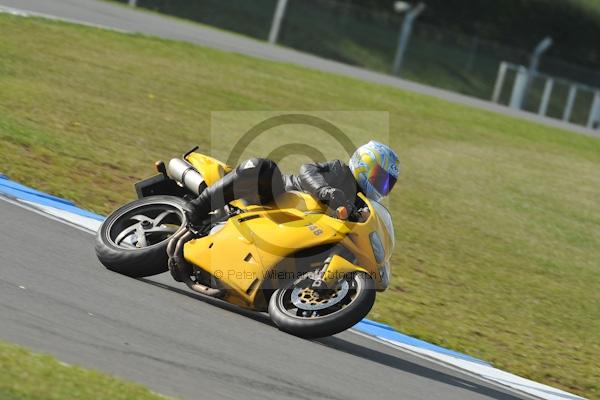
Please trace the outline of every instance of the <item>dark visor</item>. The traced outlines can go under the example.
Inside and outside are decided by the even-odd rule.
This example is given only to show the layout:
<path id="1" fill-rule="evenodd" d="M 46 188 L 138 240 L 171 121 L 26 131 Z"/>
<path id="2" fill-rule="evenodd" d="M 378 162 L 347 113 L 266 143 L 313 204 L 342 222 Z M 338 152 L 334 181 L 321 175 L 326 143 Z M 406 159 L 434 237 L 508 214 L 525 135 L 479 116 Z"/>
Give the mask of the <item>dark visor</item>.
<path id="1" fill-rule="evenodd" d="M 390 174 L 385 170 L 378 165 L 377 165 L 371 173 L 369 177 L 369 181 L 381 196 L 387 196 L 394 186 L 397 180 L 398 179 Z"/>

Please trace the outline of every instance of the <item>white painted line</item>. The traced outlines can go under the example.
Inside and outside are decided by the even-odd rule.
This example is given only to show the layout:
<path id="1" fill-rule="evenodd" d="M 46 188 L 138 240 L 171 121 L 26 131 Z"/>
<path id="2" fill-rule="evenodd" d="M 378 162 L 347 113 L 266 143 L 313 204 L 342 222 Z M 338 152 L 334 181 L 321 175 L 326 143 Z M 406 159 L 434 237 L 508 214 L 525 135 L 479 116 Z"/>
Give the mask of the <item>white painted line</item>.
<path id="1" fill-rule="evenodd" d="M 546 398 L 533 395 L 514 388 L 504 384 L 498 384 L 498 382 L 489 380 L 484 376 L 472 371 L 441 360 L 434 356 L 421 353 L 411 346 L 403 346 L 402 344 L 395 342 L 391 342 L 385 339 L 374 336 L 352 329 L 348 330 L 355 334 L 374 341 L 398 351 L 407 353 L 415 357 L 434 364 L 448 369 L 469 377 L 491 384 L 517 396 L 533 400 L 546 400 Z"/>
<path id="2" fill-rule="evenodd" d="M 38 204 L 34 202 L 26 201 L 23 200 L 22 203 L 28 204 L 32 207 L 37 209 L 43 213 L 51 215 L 61 220 L 70 222 L 70 223 L 75 225 L 86 229 L 94 233 L 101 227 L 102 221 L 86 217 L 53 207 Z"/>
<path id="3" fill-rule="evenodd" d="M 91 230 L 71 222 L 68 220 L 50 214 L 37 207 L 31 205 L 23 201 L 14 200 L 10 198 L 4 196 L 0 193 L 0 199 L 11 204 L 18 206 L 45 217 L 70 226 L 74 228 L 90 234 L 95 234 L 96 230 Z"/>
<path id="4" fill-rule="evenodd" d="M 434 360 L 437 362 L 447 366 L 449 365 L 459 370 L 468 372 L 486 381 L 495 383 L 505 387 L 509 387 L 519 394 L 526 394 L 535 398 L 547 400 L 579 400 L 583 398 L 567 392 L 515 375 L 488 365 L 481 364 L 425 349 L 397 342 L 384 338 L 378 338 L 379 340 L 401 348 L 414 354 L 419 354 L 430 360 Z"/>

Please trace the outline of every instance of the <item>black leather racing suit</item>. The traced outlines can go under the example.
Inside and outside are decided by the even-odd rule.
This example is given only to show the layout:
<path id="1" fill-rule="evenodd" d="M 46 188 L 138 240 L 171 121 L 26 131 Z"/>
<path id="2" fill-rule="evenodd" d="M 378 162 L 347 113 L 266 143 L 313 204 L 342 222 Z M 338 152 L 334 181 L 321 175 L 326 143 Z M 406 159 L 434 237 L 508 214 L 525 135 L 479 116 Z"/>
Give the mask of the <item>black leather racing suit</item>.
<path id="1" fill-rule="evenodd" d="M 240 163 L 236 168 L 221 179 L 206 189 L 195 199 L 191 201 L 190 223 L 196 224 L 207 218 L 208 213 L 219 208 L 236 199 L 243 199 L 253 204 L 265 204 L 271 202 L 277 196 L 285 191 L 297 190 L 311 194 L 334 210 L 340 206 L 351 206 L 355 204 L 358 187 L 352 173 L 347 165 L 339 160 L 335 160 L 322 163 L 303 164 L 298 175 L 283 175 L 275 162 L 267 159 L 255 158 Z"/>

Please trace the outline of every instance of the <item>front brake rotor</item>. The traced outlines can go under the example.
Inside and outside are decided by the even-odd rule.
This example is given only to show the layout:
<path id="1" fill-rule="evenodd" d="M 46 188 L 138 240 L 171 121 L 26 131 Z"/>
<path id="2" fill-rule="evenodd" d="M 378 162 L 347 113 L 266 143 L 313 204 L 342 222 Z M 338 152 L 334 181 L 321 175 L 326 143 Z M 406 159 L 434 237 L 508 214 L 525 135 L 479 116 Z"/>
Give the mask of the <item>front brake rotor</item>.
<path id="1" fill-rule="evenodd" d="M 344 279 L 337 288 L 333 289 L 327 293 L 319 293 L 309 285 L 308 286 L 296 287 L 292 290 L 291 297 L 291 302 L 299 309 L 310 311 L 322 310 L 333 306 L 342 301 L 346 296 L 350 287 L 349 282 Z"/>

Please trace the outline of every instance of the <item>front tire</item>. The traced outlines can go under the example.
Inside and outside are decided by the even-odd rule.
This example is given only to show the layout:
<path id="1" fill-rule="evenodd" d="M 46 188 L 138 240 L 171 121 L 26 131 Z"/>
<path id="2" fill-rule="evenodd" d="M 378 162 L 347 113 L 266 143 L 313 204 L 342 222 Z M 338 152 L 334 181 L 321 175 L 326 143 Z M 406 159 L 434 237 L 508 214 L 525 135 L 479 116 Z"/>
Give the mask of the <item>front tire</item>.
<path id="1" fill-rule="evenodd" d="M 95 250 L 99 260 L 107 269 L 133 277 L 144 277 L 166 272 L 168 268 L 168 256 L 166 250 L 170 237 L 186 226 L 186 220 L 185 211 L 186 203 L 183 199 L 172 196 L 152 196 L 136 200 L 123 206 L 111 213 L 103 223 L 98 231 L 96 238 Z"/>
<path id="2" fill-rule="evenodd" d="M 287 287 L 276 290 L 271 297 L 268 308 L 270 317 L 280 330 L 304 338 L 315 338 L 329 336 L 343 331 L 353 326 L 365 317 L 371 309 L 376 298 L 374 282 L 366 273 L 357 272 L 342 280 L 329 299 L 312 294 L 310 287 L 311 279 L 301 278 Z"/>

